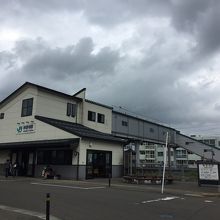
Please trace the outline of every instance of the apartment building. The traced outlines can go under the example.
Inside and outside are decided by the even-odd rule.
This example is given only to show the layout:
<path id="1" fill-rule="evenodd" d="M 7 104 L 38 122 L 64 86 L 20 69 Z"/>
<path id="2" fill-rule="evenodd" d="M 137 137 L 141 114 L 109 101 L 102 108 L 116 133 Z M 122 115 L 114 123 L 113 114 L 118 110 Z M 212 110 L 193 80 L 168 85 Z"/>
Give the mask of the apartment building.
<path id="1" fill-rule="evenodd" d="M 199 141 L 201 141 L 201 142 L 213 147 L 220 149 L 220 137 L 218 136 L 202 135 L 191 135 L 191 137 Z"/>

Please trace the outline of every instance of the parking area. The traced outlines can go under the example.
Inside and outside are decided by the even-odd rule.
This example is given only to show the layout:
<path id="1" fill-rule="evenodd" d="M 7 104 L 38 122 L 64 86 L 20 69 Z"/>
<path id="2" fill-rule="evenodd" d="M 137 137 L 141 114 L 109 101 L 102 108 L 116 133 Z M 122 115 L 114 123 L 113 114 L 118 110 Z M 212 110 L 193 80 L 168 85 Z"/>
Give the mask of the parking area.
<path id="1" fill-rule="evenodd" d="M 183 191 L 179 193 L 176 185 L 174 183 L 173 188 L 177 188 L 173 192 L 168 190 L 162 195 L 159 190 L 159 186 L 140 186 L 128 184 L 119 184 L 119 182 L 113 180 L 111 187 L 108 187 L 107 179 L 90 181 L 62 181 L 31 179 L 10 179 L 6 180 L 2 179 L 0 182 L 0 217 L 5 216 L 8 218 L 0 218 L 9 220 L 20 219 L 29 219 L 33 220 L 38 219 L 45 219 L 45 209 L 46 193 L 50 193 L 51 197 L 51 220 L 55 219 L 64 220 L 82 220 L 86 219 L 95 220 L 107 220 L 118 219 L 122 220 L 145 219 L 176 219 L 180 220 L 185 219 L 201 220 L 209 218 L 215 220 L 219 219 L 219 210 L 220 200 L 218 196 L 214 197 L 210 195 L 205 196 L 195 192 L 189 191 Z M 2 209 L 4 206 L 24 211 L 28 211 L 26 214 L 13 211 L 13 209 L 9 210 Z"/>

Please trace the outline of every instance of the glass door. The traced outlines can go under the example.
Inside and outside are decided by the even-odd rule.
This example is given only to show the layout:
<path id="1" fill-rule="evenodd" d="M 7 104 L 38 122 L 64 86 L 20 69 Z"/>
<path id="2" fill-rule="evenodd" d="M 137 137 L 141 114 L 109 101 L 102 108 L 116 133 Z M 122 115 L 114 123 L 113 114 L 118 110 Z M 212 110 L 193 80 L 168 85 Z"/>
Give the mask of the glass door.
<path id="1" fill-rule="evenodd" d="M 86 177 L 87 179 L 91 178 L 95 178 L 99 177 L 104 178 L 109 178 L 107 177 L 111 176 L 112 170 L 112 152 L 108 151 L 91 150 L 87 150 L 87 154 L 86 173 Z"/>
<path id="2" fill-rule="evenodd" d="M 34 151 L 21 150 L 19 151 L 15 151 L 11 153 L 12 162 L 14 163 L 16 161 L 18 165 L 18 172 L 17 172 L 19 176 L 34 176 L 35 166 L 35 159 L 36 155 Z"/>

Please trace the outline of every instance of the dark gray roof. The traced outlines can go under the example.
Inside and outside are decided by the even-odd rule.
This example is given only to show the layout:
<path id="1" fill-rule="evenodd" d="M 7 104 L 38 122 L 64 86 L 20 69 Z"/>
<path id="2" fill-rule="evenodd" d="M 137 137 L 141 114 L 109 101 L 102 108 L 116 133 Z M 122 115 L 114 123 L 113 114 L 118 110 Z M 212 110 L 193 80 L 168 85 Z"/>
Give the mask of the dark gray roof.
<path id="1" fill-rule="evenodd" d="M 70 146 L 71 143 L 71 146 L 78 146 L 79 140 L 79 138 L 71 138 L 69 139 L 64 139 L 46 140 L 29 141 L 23 142 L 14 142 L 4 143 L 0 143 L 0 149 L 5 149 L 22 148 L 30 148 L 53 147 L 63 147 Z"/>
<path id="2" fill-rule="evenodd" d="M 78 136 L 84 138 L 91 138 L 103 140 L 119 142 L 126 142 L 126 140 L 121 138 L 116 137 L 110 134 L 104 133 L 87 127 L 81 124 L 74 123 L 66 121 L 50 118 L 45 117 L 41 116 L 35 116 L 35 118 L 41 121 L 46 123 L 63 130 L 70 133 Z"/>

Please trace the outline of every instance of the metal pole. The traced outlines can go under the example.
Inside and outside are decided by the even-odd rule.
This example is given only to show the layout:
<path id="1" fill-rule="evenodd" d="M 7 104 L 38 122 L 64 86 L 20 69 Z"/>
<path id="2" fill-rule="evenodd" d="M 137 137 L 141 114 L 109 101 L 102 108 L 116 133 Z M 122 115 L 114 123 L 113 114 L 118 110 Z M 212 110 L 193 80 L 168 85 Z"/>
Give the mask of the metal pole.
<path id="1" fill-rule="evenodd" d="M 77 152 L 77 180 L 79 180 L 79 152 Z"/>
<path id="2" fill-rule="evenodd" d="M 132 149 L 131 148 L 130 155 L 130 174 L 132 177 L 132 168 L 133 164 L 132 163 L 132 155 L 133 157 L 132 153 Z"/>
<path id="3" fill-rule="evenodd" d="M 50 193 L 47 193 L 46 196 L 46 220 L 50 220 Z"/>
<path id="4" fill-rule="evenodd" d="M 109 171 L 109 178 L 108 183 L 109 181 L 109 188 L 111 185 L 111 175 Z"/>
<path id="5" fill-rule="evenodd" d="M 166 144 L 164 150 L 164 164 L 163 171 L 162 186 L 161 192 L 163 195 L 164 189 L 164 184 L 165 174 L 166 162 L 167 152 L 168 138 L 169 133 L 167 131 L 166 138 Z"/>

